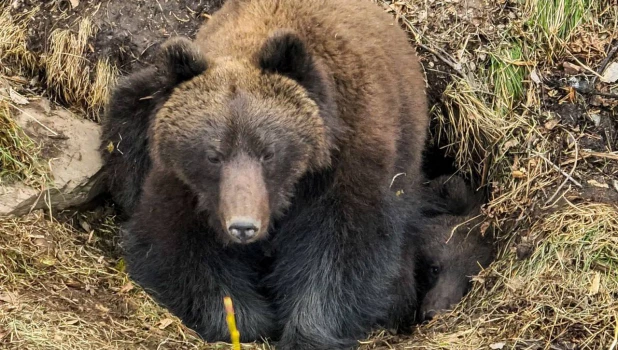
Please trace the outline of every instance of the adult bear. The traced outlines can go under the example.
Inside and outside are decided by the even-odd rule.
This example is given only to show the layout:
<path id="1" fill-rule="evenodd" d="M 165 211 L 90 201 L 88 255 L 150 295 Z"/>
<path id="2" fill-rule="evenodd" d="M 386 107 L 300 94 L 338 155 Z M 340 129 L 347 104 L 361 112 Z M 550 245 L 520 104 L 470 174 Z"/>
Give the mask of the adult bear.
<path id="1" fill-rule="evenodd" d="M 132 217 L 123 227 L 125 256 L 129 275 L 208 341 L 229 340 L 222 300 L 227 294 L 234 300 L 237 322 L 243 342 L 270 337 L 279 339 L 278 349 L 347 349 L 387 316 L 392 300 L 392 287 L 400 265 L 403 219 L 390 186 L 413 192 L 420 177 L 420 163 L 428 122 L 422 69 L 406 35 L 387 14 L 366 0 L 230 0 L 206 23 L 193 42 L 178 37 L 165 43 L 156 64 L 121 81 L 113 94 L 107 114 L 104 147 L 111 142 L 115 150 L 107 156 L 107 180 L 114 197 Z"/>

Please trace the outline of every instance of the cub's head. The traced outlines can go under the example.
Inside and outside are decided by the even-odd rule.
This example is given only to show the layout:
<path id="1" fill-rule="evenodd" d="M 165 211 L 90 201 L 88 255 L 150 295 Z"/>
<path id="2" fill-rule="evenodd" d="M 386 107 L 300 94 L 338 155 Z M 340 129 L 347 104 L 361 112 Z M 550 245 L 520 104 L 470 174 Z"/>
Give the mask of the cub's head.
<path id="1" fill-rule="evenodd" d="M 431 320 L 436 314 L 450 309 L 458 303 L 469 290 L 472 284 L 472 278 L 489 265 L 493 259 L 493 242 L 489 239 L 490 233 L 485 231 L 485 236 L 481 234 L 478 220 L 467 221 L 471 217 L 459 217 L 446 215 L 434 219 L 427 227 L 427 236 L 432 235 L 421 246 L 419 257 L 419 282 L 423 293 L 419 296 L 422 298 L 419 311 L 422 320 Z"/>
<path id="2" fill-rule="evenodd" d="M 450 309 L 462 299 L 471 286 L 473 277 L 492 262 L 494 255 L 493 233 L 489 231 L 481 232 L 481 219 L 479 215 L 483 197 L 471 190 L 461 178 L 444 176 L 433 180 L 427 188 L 429 200 L 435 202 L 425 214 L 429 216 L 418 244 L 418 255 L 419 259 L 418 274 L 421 293 L 420 316 L 422 320 L 430 320 L 438 313 Z"/>
<path id="3" fill-rule="evenodd" d="M 267 39 L 254 57 L 240 59 L 229 57 L 206 58 L 188 39 L 173 39 L 163 46 L 160 60 L 168 70 L 181 76 L 180 82 L 157 113 L 151 130 L 152 140 L 151 155 L 155 165 L 172 172 L 190 188 L 198 200 L 197 210 L 207 215 L 210 224 L 226 242 L 250 243 L 266 236 L 271 220 L 279 215 L 289 206 L 295 185 L 304 174 L 326 168 L 330 163 L 331 141 L 316 97 L 316 91 L 320 89 L 316 68 L 301 39 L 291 32 L 277 32 Z"/>

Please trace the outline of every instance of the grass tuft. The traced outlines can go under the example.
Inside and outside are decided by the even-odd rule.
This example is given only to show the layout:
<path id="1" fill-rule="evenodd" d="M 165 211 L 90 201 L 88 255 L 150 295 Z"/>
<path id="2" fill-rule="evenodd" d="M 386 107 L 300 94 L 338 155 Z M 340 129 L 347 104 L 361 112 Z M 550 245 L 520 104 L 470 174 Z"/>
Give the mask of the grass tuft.
<path id="1" fill-rule="evenodd" d="M 65 29 L 57 29 L 52 32 L 47 39 L 48 50 L 41 54 L 36 54 L 30 51 L 27 46 L 29 24 L 39 8 L 17 15 L 12 14 L 10 4 L 0 4 L 0 62 L 16 68 L 33 76 L 43 72 L 43 84 L 51 95 L 59 100 L 69 107 L 80 109 L 97 121 L 119 73 L 117 68 L 104 58 L 100 59 L 95 62 L 90 62 L 87 57 L 89 53 L 93 48 L 89 42 L 98 30 L 90 18 L 83 18 L 79 21 L 77 30 Z"/>
<path id="2" fill-rule="evenodd" d="M 590 11 L 598 0 L 552 0 L 546 1 L 526 0 L 524 8 L 528 18 L 526 22 L 530 29 L 527 32 L 532 42 L 537 43 L 538 47 L 544 51 L 550 60 L 559 56 L 568 48 L 568 43 L 578 26 L 580 26 L 589 14 Z"/>
<path id="3" fill-rule="evenodd" d="M 27 32 L 30 21 L 39 8 L 36 8 L 28 12 L 18 15 L 12 15 L 9 6 L 0 6 L 0 65 L 19 65 L 19 67 L 31 72 L 37 68 L 38 64 L 37 60 L 34 54 L 29 51 L 27 47 Z"/>
<path id="4" fill-rule="evenodd" d="M 39 147 L 24 132 L 15 122 L 12 115 L 11 104 L 0 96 L 0 183 L 7 181 L 21 181 L 28 185 L 34 186 L 38 186 L 48 182 L 48 172 L 46 167 L 42 165 L 39 159 Z"/>
<path id="5" fill-rule="evenodd" d="M 86 104 L 89 113 L 95 117 L 98 122 L 99 116 L 111 95 L 111 91 L 116 82 L 117 77 L 119 76 L 119 72 L 117 68 L 110 64 L 108 60 L 99 60 L 96 66 L 94 76 L 94 80 L 90 86 L 87 97 Z"/>
<path id="6" fill-rule="evenodd" d="M 492 81 L 494 86 L 493 109 L 503 116 L 510 114 L 524 95 L 525 92 L 524 81 L 527 71 L 524 66 L 532 64 L 522 60 L 524 59 L 521 45 L 517 42 L 510 42 L 496 52 L 490 55 L 490 81 Z"/>
<path id="7" fill-rule="evenodd" d="M 89 95 L 90 72 L 89 63 L 84 56 L 87 48 L 88 40 L 91 36 L 95 34 L 95 29 L 91 22 L 87 17 L 80 21 L 78 32 L 74 34 L 71 30 L 63 29 L 57 29 L 51 33 L 50 40 L 50 49 L 43 61 L 47 85 L 61 100 L 69 105 L 81 105 L 84 101 L 84 97 Z"/>

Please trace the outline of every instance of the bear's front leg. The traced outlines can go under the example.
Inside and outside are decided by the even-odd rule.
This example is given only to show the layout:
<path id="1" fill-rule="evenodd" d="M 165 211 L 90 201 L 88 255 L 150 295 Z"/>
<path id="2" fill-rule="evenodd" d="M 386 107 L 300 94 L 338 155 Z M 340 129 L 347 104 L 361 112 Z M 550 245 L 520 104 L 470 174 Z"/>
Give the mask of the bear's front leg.
<path id="1" fill-rule="evenodd" d="M 156 172 L 148 178 L 144 188 L 144 196 L 133 217 L 123 227 L 123 249 L 129 276 L 139 284 L 160 303 L 181 319 L 185 325 L 195 330 L 208 342 L 231 341 L 226 321 L 223 300 L 226 295 L 233 299 L 237 323 L 243 341 L 253 341 L 271 337 L 276 327 L 272 308 L 266 297 L 259 290 L 264 267 L 262 250 L 256 245 L 226 245 L 219 242 L 216 234 L 192 208 L 188 193 L 176 179 Z"/>
<path id="2" fill-rule="evenodd" d="M 193 240 L 193 247 L 186 246 L 183 250 L 170 251 L 168 247 L 161 246 L 156 242 L 139 241 L 129 238 L 125 243 L 127 268 L 130 276 L 160 303 L 181 319 L 186 326 L 195 330 L 208 342 L 230 341 L 230 334 L 226 323 L 223 299 L 229 295 L 233 300 L 238 328 L 243 342 L 258 341 L 272 336 L 275 328 L 273 312 L 266 298 L 258 292 L 259 274 L 245 258 L 250 254 L 246 249 L 227 248 L 211 249 Z M 132 236 L 129 231 L 126 236 Z"/>
<path id="3" fill-rule="evenodd" d="M 392 203 L 384 203 L 361 215 L 355 215 L 334 198 L 323 198 L 316 203 L 293 214 L 293 219 L 283 224 L 276 237 L 277 257 L 273 271 L 268 280 L 276 296 L 279 316 L 283 330 L 277 349 L 285 350 L 322 349 L 353 349 L 364 336 L 380 321 L 386 317 L 392 301 L 392 285 L 398 273 L 401 250 L 402 230 L 400 220 L 394 212 Z"/>

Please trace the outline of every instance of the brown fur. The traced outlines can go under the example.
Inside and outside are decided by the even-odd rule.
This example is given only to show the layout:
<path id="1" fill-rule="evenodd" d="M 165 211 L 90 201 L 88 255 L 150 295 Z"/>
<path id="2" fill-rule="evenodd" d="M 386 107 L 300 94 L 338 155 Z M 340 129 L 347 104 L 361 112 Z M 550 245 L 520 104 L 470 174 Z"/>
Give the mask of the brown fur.
<path id="1" fill-rule="evenodd" d="M 222 340 L 227 336 L 220 307 L 211 306 L 227 293 L 236 301 L 240 331 L 245 340 L 280 336 L 279 349 L 345 349 L 387 316 L 393 301 L 389 290 L 399 270 L 404 221 L 390 189 L 392 179 L 398 174 L 394 187 L 413 194 L 420 181 L 421 152 L 425 142 L 428 119 L 421 67 L 405 33 L 380 9 L 366 0 L 230 0 L 204 26 L 193 43 L 176 39 L 164 47 L 167 59 L 158 68 L 169 76 L 163 85 L 165 93 L 152 103 L 148 147 L 152 161 L 135 214 L 126 226 L 127 267 L 133 276 L 209 341 Z M 229 221 L 248 217 L 258 233 L 255 239 L 239 242 L 232 237 Z M 273 263 L 265 268 L 251 259 L 258 251 L 255 244 L 238 245 L 269 237 L 274 250 Z M 124 109 L 127 114 L 140 108 L 130 105 Z"/>
<path id="2" fill-rule="evenodd" d="M 419 176 L 422 146 L 425 140 L 428 122 L 423 75 L 419 62 L 404 32 L 397 27 L 389 16 L 368 1 L 349 0 L 337 1 L 311 0 L 289 2 L 274 0 L 266 0 L 245 2 L 231 0 L 199 31 L 195 42 L 209 62 L 209 68 L 204 75 L 179 88 L 159 115 L 155 135 L 155 148 L 158 136 L 170 131 L 176 139 L 188 136 L 181 133 L 193 128 L 179 127 L 181 134 L 161 128 L 162 122 L 169 128 L 168 115 L 189 114 L 195 108 L 204 109 L 200 94 L 217 94 L 216 100 L 225 101 L 226 90 L 217 88 L 233 85 L 246 89 L 263 98 L 272 98 L 283 109 L 293 111 L 295 117 L 292 122 L 289 115 L 269 122 L 287 124 L 294 122 L 301 137 L 315 137 L 321 133 L 326 134 L 315 141 L 316 149 L 323 151 L 309 157 L 313 170 L 329 166 L 329 154 L 337 147 L 341 148 L 337 162 L 338 183 L 354 188 L 368 182 L 386 184 L 395 174 L 406 173 L 396 180 L 410 179 L 415 184 Z M 317 115 L 316 106 L 298 86 L 284 79 L 260 75 L 256 63 L 265 42 L 281 28 L 285 28 L 297 34 L 306 43 L 318 69 L 333 90 L 336 117 L 327 114 L 323 123 Z M 378 186 L 351 192 L 351 198 L 341 199 L 356 202 L 368 199 L 373 196 L 367 192 L 383 190 Z M 225 105 L 210 106 L 215 116 L 226 116 Z M 301 117 L 298 107 L 305 109 L 308 117 Z M 186 119 L 178 121 L 195 125 L 197 121 Z"/>
<path id="3" fill-rule="evenodd" d="M 261 165 L 257 162 L 246 159 L 242 159 L 239 161 L 228 165 L 224 165 L 222 171 L 220 188 L 220 221 L 226 223 L 224 227 L 230 227 L 231 223 L 237 221 L 247 221 L 251 218 L 256 218 L 256 227 L 258 230 L 255 236 L 248 240 L 249 242 L 261 239 L 267 230 L 260 230 L 260 228 L 268 227 L 270 216 L 270 211 L 268 205 L 268 194 L 266 186 L 261 174 Z"/>

